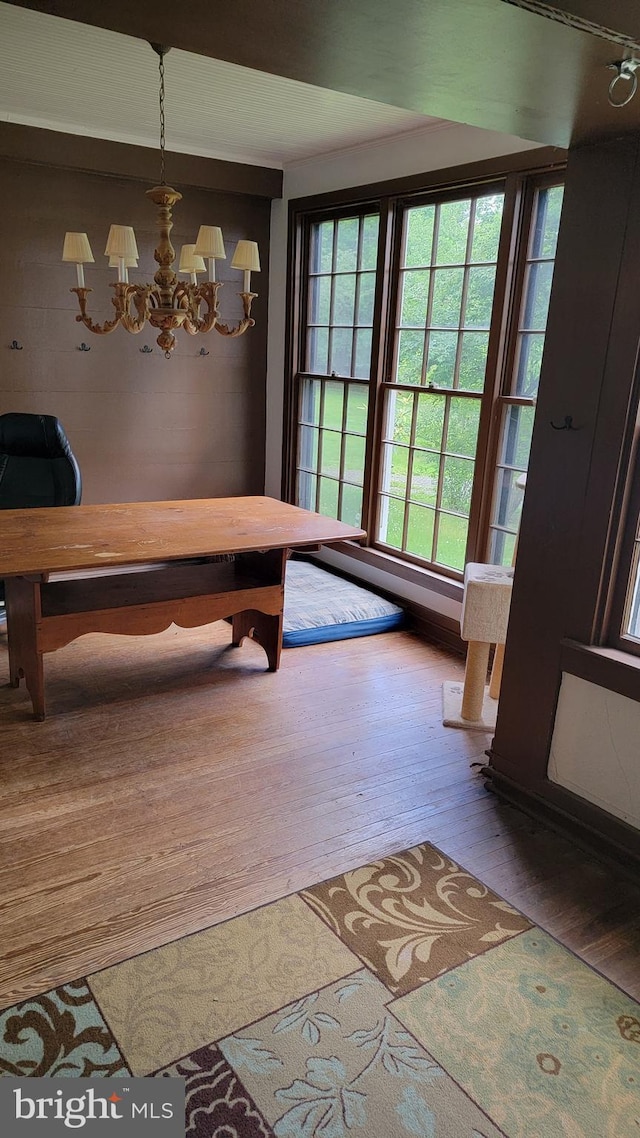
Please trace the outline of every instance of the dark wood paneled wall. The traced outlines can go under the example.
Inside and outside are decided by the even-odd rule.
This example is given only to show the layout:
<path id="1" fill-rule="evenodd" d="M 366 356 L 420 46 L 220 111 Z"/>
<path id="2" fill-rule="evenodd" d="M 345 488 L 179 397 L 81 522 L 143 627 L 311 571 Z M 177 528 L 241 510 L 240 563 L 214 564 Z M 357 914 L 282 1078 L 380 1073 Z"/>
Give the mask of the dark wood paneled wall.
<path id="1" fill-rule="evenodd" d="M 640 135 L 581 147 L 570 152 L 540 388 L 520 534 L 498 722 L 490 760 L 493 775 L 553 806 L 640 855 L 640 835 L 547 779 L 547 766 L 561 678 L 564 638 L 591 645 L 601 640 L 600 619 L 608 584 L 606 566 L 620 521 L 616 505 L 626 474 L 625 464 L 630 433 L 633 425 L 640 314 L 637 283 L 640 260 Z M 552 424 L 560 425 L 570 415 L 576 430 L 554 430 Z M 602 659 L 599 682 L 616 690 L 613 675 L 610 685 L 601 677 L 607 661 Z"/>
<path id="2" fill-rule="evenodd" d="M 234 323 L 241 313 L 242 274 L 229 268 L 235 242 L 242 237 L 258 240 L 263 270 L 253 277 L 255 327 L 236 340 L 215 333 L 194 337 L 179 333 L 173 359 L 166 360 L 155 342 L 157 333 L 151 327 L 135 337 L 118 328 L 109 336 L 96 336 L 76 322 L 75 267 L 60 262 L 65 230 L 87 231 L 97 263 L 85 267 L 92 317 L 101 323 L 111 315 L 111 281 L 116 279 L 103 254 L 110 222 L 135 226 L 140 254 L 140 270 L 132 270 L 131 280 L 150 281 L 155 271 L 155 208 L 144 195 L 148 182 L 0 158 L 0 206 L 3 218 L 3 271 L 0 289 L 0 410 L 51 413 L 62 420 L 82 469 L 85 502 L 181 498 L 261 493 L 264 485 L 265 395 L 270 199 L 185 185 L 180 180 L 180 156 L 173 156 L 168 174 L 184 195 L 174 210 L 173 243 L 177 251 L 183 243 L 195 240 L 199 223 L 220 224 L 227 244 L 227 262 L 218 262 L 223 318 Z M 21 351 L 8 348 L 14 339 L 24 346 Z M 144 344 L 154 348 L 151 354 L 140 353 Z M 83 341 L 91 347 L 89 353 L 78 350 Z M 202 346 L 210 353 L 203 358 L 198 354 Z"/>

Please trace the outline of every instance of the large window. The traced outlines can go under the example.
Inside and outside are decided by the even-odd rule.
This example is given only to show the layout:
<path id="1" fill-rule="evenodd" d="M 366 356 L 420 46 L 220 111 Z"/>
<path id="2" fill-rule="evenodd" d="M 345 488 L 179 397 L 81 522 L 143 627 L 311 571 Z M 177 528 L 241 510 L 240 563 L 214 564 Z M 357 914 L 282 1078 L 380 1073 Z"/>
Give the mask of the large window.
<path id="1" fill-rule="evenodd" d="M 292 377 L 289 497 L 300 505 L 366 528 L 372 548 L 452 577 L 460 577 L 467 560 L 489 560 L 509 564 L 513 558 L 528 459 L 562 199 L 561 174 L 509 175 L 502 180 L 429 194 L 381 197 L 356 207 L 297 214 L 300 272 L 292 327 L 297 330 Z"/>
<path id="2" fill-rule="evenodd" d="M 431 564 L 459 571 L 464 567 L 486 365 L 504 194 L 496 193 L 404 209 L 402 220 L 402 239 L 390 383 L 385 389 L 378 502 L 377 541 L 391 550 L 403 552 Z"/>
<path id="3" fill-rule="evenodd" d="M 522 248 L 524 264 L 518 279 L 520 299 L 514 306 L 517 317 L 512 321 L 511 340 L 507 347 L 504 383 L 497 410 L 500 423 L 489 532 L 488 559 L 491 563 L 512 564 L 524 493 L 525 477 L 529 455 L 543 350 L 563 192 L 562 186 L 557 185 L 534 190 L 527 245 Z"/>
<path id="4" fill-rule="evenodd" d="M 300 377 L 297 461 L 297 504 L 358 526 L 362 515 L 365 456 L 367 429 L 379 218 L 375 213 L 316 222 L 310 230 L 305 350 L 305 374 Z"/>

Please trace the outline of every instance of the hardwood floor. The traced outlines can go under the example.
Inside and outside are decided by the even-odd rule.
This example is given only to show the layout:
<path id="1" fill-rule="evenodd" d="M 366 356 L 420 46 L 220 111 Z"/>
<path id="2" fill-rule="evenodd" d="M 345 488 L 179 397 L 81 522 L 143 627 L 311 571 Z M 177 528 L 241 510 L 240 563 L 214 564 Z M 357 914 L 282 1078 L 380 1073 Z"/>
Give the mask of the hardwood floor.
<path id="1" fill-rule="evenodd" d="M 215 923 L 380 856 L 428 839 L 634 996 L 640 997 L 640 888 L 488 792 L 473 763 L 482 763 L 489 736 L 444 728 L 441 722 L 441 682 L 462 676 L 461 661 L 405 632 L 286 651 L 278 674 L 267 674 L 265 653 L 252 642 L 231 650 L 229 625 L 220 622 L 205 629 L 177 630 L 142 638 L 88 636 L 45 658 L 48 720 L 35 723 L 25 691 L 0 687 L 0 923 L 0 1007 Z M 6 638 L 0 631 L 0 675 L 7 675 Z"/>

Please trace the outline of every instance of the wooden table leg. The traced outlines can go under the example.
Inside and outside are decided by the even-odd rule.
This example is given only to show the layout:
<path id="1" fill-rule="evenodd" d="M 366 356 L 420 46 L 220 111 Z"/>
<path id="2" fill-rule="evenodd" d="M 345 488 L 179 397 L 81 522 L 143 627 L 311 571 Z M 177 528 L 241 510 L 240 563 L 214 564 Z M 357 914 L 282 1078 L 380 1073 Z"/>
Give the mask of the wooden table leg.
<path id="1" fill-rule="evenodd" d="M 232 616 L 232 643 L 233 647 L 239 647 L 245 637 L 250 636 L 260 644 L 266 652 L 269 665 L 269 671 L 276 672 L 279 667 L 282 644 L 282 634 L 283 614 L 271 615 L 254 610 L 247 610 Z"/>
<path id="2" fill-rule="evenodd" d="M 461 714 L 462 718 L 471 721 L 478 721 L 482 719 L 482 711 L 490 648 L 490 643 L 469 640 L 467 652 Z"/>
<path id="3" fill-rule="evenodd" d="M 5 579 L 5 598 L 6 602 L 10 681 L 11 686 L 17 688 L 21 678 L 25 679 L 27 689 L 31 697 L 34 715 L 37 720 L 45 720 L 45 710 L 43 655 L 39 648 L 38 632 L 41 616 L 40 582 L 18 577 Z"/>

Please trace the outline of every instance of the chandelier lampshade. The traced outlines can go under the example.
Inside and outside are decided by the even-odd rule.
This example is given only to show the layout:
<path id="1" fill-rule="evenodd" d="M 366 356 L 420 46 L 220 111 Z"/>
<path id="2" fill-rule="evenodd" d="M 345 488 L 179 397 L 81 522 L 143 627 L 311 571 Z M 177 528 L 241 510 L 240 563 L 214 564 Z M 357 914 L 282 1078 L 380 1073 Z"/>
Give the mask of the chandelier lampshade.
<path id="1" fill-rule="evenodd" d="M 250 273 L 253 271 L 260 271 L 259 249 L 256 242 L 245 240 L 240 240 L 237 244 L 235 252 L 231 262 L 231 267 L 244 270 L 244 282 L 243 287 L 245 292 L 248 292 L 250 287 Z"/>
<path id="2" fill-rule="evenodd" d="M 64 241 L 62 261 L 76 264 L 78 287 L 84 288 L 84 263 L 94 263 L 94 258 L 88 238 L 87 233 L 67 232 Z"/>
<path id="3" fill-rule="evenodd" d="M 207 271 L 202 257 L 195 254 L 195 244 L 186 244 L 181 247 L 179 266 L 179 271 L 189 273 L 192 284 L 197 284 L 197 274 Z"/>
<path id="4" fill-rule="evenodd" d="M 160 184 L 145 192 L 158 208 L 159 241 L 154 253 L 158 269 L 151 284 L 129 284 L 128 269 L 137 268 L 139 255 L 133 227 L 114 224 L 110 226 L 105 251 L 109 266 L 117 270 L 117 280 L 112 283 L 115 317 L 101 325 L 94 323 L 87 311 L 88 294 L 93 290 L 85 286 L 84 263 L 95 263 L 87 233 L 68 232 L 65 236 L 62 261 L 76 264 L 77 287 L 71 290 L 77 294 L 81 312 L 75 318 L 93 332 L 104 336 L 120 325 L 133 334 L 140 332 L 147 322 L 160 331 L 156 341 L 169 359 L 176 343 L 175 330 L 181 328 L 191 335 L 208 332 L 213 329 L 226 336 L 238 337 L 255 324 L 251 314 L 252 300 L 258 295 L 250 291 L 250 273 L 260 270 L 258 246 L 254 241 L 239 240 L 230 266 L 243 271 L 243 289 L 240 295 L 243 306 L 243 316 L 234 327 L 219 319 L 218 294 L 222 284 L 216 280 L 215 261 L 226 257 L 223 235 L 219 226 L 200 225 L 196 241 L 182 246 L 178 271 L 188 274 L 189 280 L 180 280 L 173 268 L 176 255 L 169 235 L 173 226 L 172 208 L 183 196 L 165 182 L 164 57 L 169 49 L 151 44 L 159 57 L 160 97 Z M 197 276 L 208 269 L 208 280 L 198 284 Z"/>

